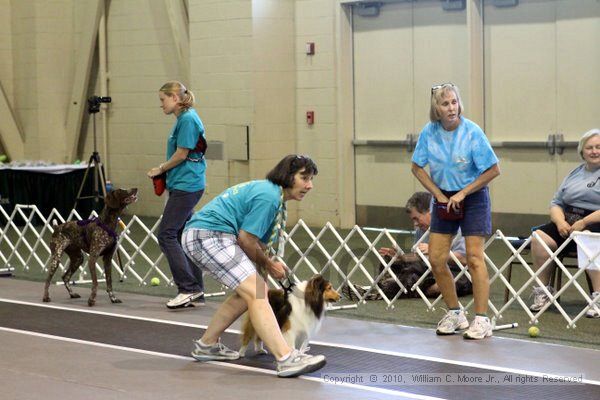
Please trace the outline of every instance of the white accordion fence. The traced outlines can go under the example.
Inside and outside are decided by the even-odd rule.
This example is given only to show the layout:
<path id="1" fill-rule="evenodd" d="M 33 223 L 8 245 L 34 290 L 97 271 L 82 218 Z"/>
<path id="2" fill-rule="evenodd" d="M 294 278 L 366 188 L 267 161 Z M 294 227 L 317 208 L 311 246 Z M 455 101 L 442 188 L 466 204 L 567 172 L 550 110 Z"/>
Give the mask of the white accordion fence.
<path id="1" fill-rule="evenodd" d="M 600 307 L 600 296 L 592 299 L 588 290 L 580 285 L 578 278 L 585 273 L 586 268 L 600 270 L 600 233 L 575 232 L 553 253 L 535 233 L 521 242 L 518 248 L 514 247 L 515 240 L 498 230 L 485 244 L 485 257 L 491 285 L 499 284 L 511 293 L 506 303 L 499 299 L 489 300 L 489 310 L 495 323 L 509 307 L 517 307 L 526 313 L 531 323 L 538 323 L 540 316 L 553 305 L 567 322 L 567 327 L 573 328 L 590 307 Z M 329 222 L 316 234 L 300 219 L 283 237 L 286 254 L 279 254 L 291 270 L 290 280 L 298 281 L 319 273 L 325 275 L 339 291 L 346 285 L 359 301 L 330 309 L 357 307 L 371 295 L 377 293 L 391 313 L 400 296 L 412 292 L 421 299 L 428 311 L 443 303 L 441 296 L 430 300 L 419 286 L 432 271 L 427 257 L 416 246 L 426 238 L 427 233 L 413 246 L 408 246 L 407 251 L 415 252 L 429 268 L 412 287 L 405 287 L 391 269 L 392 263 L 406 251 L 395 240 L 393 234 L 405 234 L 409 231 L 354 227 L 344 235 Z M 6 221 L 0 232 L 0 272 L 21 269 L 26 272 L 35 267 L 46 273 L 50 257 L 49 241 L 53 231 L 53 221 L 60 223 L 70 220 L 83 219 L 74 209 L 65 219 L 55 209 L 47 216 L 42 215 L 36 205 L 16 205 L 10 216 L 0 205 L 0 220 Z M 113 258 L 112 263 L 121 280 L 132 280 L 141 286 L 147 285 L 152 277 L 158 276 L 169 285 L 173 284 L 168 268 L 159 268 L 164 257 L 160 251 L 156 234 L 161 218 L 148 227 L 140 217 L 133 215 L 119 236 L 118 257 Z M 560 289 L 553 294 L 544 289 L 550 300 L 548 304 L 534 314 L 529 308 L 532 286 L 543 286 L 539 278 L 539 271 L 554 262 L 566 278 Z M 550 257 L 541 269 L 535 272 L 523 256 L 534 239 L 542 243 Z M 579 247 L 579 268 L 573 274 L 563 263 L 557 254 L 573 240 Z M 569 315 L 557 300 L 566 290 L 574 290 L 581 296 L 581 310 L 574 315 Z M 384 277 L 396 280 L 400 291 L 390 299 L 378 284 Z M 511 284 L 505 275 L 510 265 L 525 271 L 525 281 Z M 493 261 L 488 255 L 491 245 L 500 247 L 509 257 L 501 261 L 497 255 Z M 379 247 L 391 247 L 397 250 L 396 256 L 387 262 L 378 252 Z M 468 270 L 451 254 L 454 263 L 462 270 L 455 280 L 464 275 L 470 280 Z M 80 269 L 78 282 L 86 282 L 87 262 Z M 460 306 L 467 310 L 473 306 L 472 297 Z M 224 295 L 223 290 L 205 296 Z M 280 287 L 276 281 L 269 277 L 272 286 Z M 96 265 L 99 275 L 103 276 L 103 269 Z M 380 264 L 385 267 L 380 274 L 378 268 Z M 66 263 L 59 268 L 64 271 Z"/>

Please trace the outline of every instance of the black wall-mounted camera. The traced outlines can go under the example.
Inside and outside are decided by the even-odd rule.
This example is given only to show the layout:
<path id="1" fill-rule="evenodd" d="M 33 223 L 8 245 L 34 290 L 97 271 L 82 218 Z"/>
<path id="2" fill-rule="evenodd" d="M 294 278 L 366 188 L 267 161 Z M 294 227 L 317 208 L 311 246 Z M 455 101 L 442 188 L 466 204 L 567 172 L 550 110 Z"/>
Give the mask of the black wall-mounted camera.
<path id="1" fill-rule="evenodd" d="M 87 99 L 88 105 L 88 112 L 91 113 L 95 113 L 99 112 L 101 103 L 111 103 L 112 100 L 111 97 L 92 96 Z"/>

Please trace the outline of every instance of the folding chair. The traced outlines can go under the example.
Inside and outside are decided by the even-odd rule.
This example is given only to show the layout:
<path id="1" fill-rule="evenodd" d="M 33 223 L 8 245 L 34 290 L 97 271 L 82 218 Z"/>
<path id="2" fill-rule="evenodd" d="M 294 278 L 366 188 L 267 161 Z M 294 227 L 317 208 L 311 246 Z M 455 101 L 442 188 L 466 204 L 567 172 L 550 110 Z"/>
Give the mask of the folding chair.
<path id="1" fill-rule="evenodd" d="M 557 257 L 566 268 L 575 269 L 579 268 L 577 256 L 577 250 Z M 554 269 L 550 278 L 550 284 L 558 291 L 562 288 L 562 276 L 563 270 L 556 266 Z M 521 265 L 519 261 L 515 260 L 506 268 L 505 277 L 509 283 L 511 282 L 512 270 L 512 264 Z M 517 249 L 525 242 L 526 238 L 515 240 L 508 241 Z M 590 293 L 591 295 L 593 292 L 593 288 L 591 280 L 588 274 L 586 273 L 586 279 Z M 510 293 L 508 287 L 506 287 L 504 295 L 504 303 L 507 303 Z M 521 254 L 526 256 L 530 251 L 530 245 L 527 245 Z M 532 231 L 536 230 L 539 227 L 533 227 Z M 560 304 L 560 296 L 556 299 Z"/>

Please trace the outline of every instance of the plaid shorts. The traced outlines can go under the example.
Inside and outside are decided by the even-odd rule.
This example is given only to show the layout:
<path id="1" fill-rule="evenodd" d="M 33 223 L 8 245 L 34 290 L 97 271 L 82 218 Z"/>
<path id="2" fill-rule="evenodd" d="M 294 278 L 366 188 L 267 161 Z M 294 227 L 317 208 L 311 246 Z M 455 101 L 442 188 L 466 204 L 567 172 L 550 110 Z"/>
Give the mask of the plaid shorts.
<path id="1" fill-rule="evenodd" d="M 184 251 L 187 256 L 194 264 L 210 274 L 214 279 L 233 290 L 237 288 L 243 281 L 252 275 L 257 273 L 256 269 L 253 263 L 239 246 L 235 235 L 216 231 L 192 228 L 184 232 L 182 236 L 182 246 Z"/>

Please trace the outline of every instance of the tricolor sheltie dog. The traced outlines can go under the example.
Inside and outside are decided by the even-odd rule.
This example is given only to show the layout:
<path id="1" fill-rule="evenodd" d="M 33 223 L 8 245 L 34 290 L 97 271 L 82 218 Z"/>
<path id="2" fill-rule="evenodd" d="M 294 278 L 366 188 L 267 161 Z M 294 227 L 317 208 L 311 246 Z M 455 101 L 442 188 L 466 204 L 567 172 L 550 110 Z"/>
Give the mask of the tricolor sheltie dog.
<path id="1" fill-rule="evenodd" d="M 331 283 L 320 275 L 315 275 L 310 280 L 301 282 L 293 286 L 289 292 L 279 289 L 271 289 L 268 293 L 269 302 L 273 310 L 284 337 L 289 346 L 296 349 L 305 349 L 310 339 L 320 328 L 325 312 L 326 302 L 337 302 L 340 298 L 339 293 L 332 287 Z M 242 343 L 239 353 L 243 357 L 251 340 L 254 340 L 255 350 L 260 353 L 266 353 L 263 347 L 262 341 L 258 338 L 248 315 L 247 315 L 243 324 Z"/>

